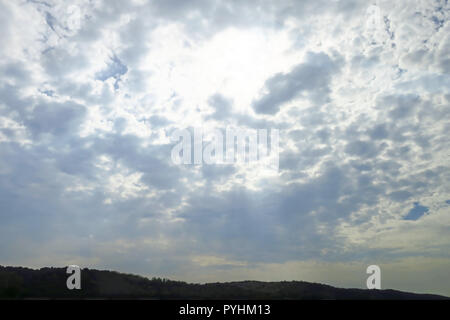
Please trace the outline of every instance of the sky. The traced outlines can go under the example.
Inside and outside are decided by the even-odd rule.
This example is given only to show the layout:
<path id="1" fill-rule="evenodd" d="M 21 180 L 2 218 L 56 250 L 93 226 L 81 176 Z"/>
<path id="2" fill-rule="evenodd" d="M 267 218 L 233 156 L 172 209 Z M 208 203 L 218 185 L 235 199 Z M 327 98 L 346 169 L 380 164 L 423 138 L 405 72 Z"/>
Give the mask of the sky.
<path id="1" fill-rule="evenodd" d="M 34 267 L 75 265 L 194 282 L 245 280 L 299 280 L 319 282 L 342 287 L 365 288 L 367 265 L 381 266 L 381 287 L 450 295 L 450 175 L 449 164 L 450 136 L 450 5 L 447 0 L 401 0 L 397 1 L 335 0 L 226 1 L 210 0 L 121 1 L 0 0 L 0 247 L 0 264 Z M 224 130 L 229 127 L 252 129 L 279 130 L 279 170 L 275 172 L 246 163 L 189 165 L 173 163 L 171 153 L 174 143 L 170 138 L 174 130 L 200 128 Z"/>

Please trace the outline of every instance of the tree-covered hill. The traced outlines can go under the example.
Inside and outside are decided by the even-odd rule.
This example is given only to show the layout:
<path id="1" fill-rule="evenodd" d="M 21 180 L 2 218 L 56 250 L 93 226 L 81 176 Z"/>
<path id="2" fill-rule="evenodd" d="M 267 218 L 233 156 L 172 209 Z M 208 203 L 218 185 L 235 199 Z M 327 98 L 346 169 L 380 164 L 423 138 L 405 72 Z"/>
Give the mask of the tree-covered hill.
<path id="1" fill-rule="evenodd" d="M 68 275 L 65 268 L 43 268 L 36 270 L 20 267 L 0 267 L 0 299 L 46 298 L 69 299 L 107 298 L 136 299 L 403 299 L 450 299 L 442 296 L 426 294 L 417 294 L 391 290 L 343 289 L 321 284 L 298 281 L 268 282 L 248 281 L 221 283 L 195 284 L 156 278 L 150 279 L 144 277 L 112 271 L 104 271 L 89 269 L 82 269 L 81 276 L 81 290 L 68 290 L 66 286 Z"/>

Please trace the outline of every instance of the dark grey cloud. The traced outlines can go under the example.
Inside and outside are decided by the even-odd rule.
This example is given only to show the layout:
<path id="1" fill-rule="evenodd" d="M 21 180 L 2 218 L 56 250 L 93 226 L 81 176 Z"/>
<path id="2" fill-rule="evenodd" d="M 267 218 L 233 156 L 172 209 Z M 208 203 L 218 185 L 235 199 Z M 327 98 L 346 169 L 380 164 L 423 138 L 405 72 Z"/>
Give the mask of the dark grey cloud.
<path id="1" fill-rule="evenodd" d="M 389 136 L 389 132 L 385 123 L 381 124 L 379 124 L 375 126 L 368 131 L 368 133 L 371 139 L 376 140 L 380 140 L 385 139 Z"/>
<path id="2" fill-rule="evenodd" d="M 126 134 L 110 134 L 101 139 L 95 139 L 93 147 L 99 154 L 105 154 L 110 156 L 114 161 L 123 163 L 128 168 L 134 171 L 143 173 L 141 181 L 147 185 L 161 189 L 169 189 L 176 188 L 181 175 L 180 168 L 172 164 L 170 157 L 172 145 L 153 145 L 146 148 L 141 147 L 143 140 L 134 135 Z"/>
<path id="3" fill-rule="evenodd" d="M 347 144 L 345 148 L 345 152 L 350 155 L 355 156 L 357 156 L 367 158 L 371 158 L 376 156 L 379 152 L 378 148 L 377 147 L 373 142 L 369 141 L 363 141 L 357 140 L 359 141 L 354 141 Z"/>
<path id="4" fill-rule="evenodd" d="M 406 95 L 402 96 L 389 96 L 384 98 L 382 103 L 382 107 L 386 108 L 387 107 L 391 107 L 389 114 L 390 118 L 396 120 L 400 119 L 405 118 L 414 114 L 416 108 L 420 102 L 420 98 L 416 95 Z"/>
<path id="5" fill-rule="evenodd" d="M 389 194 L 389 197 L 393 200 L 398 202 L 402 202 L 412 197 L 412 193 L 408 191 L 404 190 L 402 191 L 396 191 Z"/>
<path id="6" fill-rule="evenodd" d="M 42 134 L 49 133 L 55 135 L 63 135 L 67 133 L 72 134 L 76 134 L 80 125 L 84 119 L 86 113 L 86 109 L 84 106 L 74 102 L 70 102 L 63 103 L 41 103 L 34 107 L 30 118 L 26 121 L 27 127 L 31 130 L 32 134 L 38 136 Z"/>
<path id="7" fill-rule="evenodd" d="M 78 52 L 74 53 L 64 48 L 57 47 L 53 48 L 49 48 L 42 53 L 41 57 L 42 65 L 46 71 L 50 76 L 55 78 L 54 80 L 58 81 L 59 78 L 65 77 L 76 71 L 85 69 L 89 64 L 89 58 L 82 52 Z"/>
<path id="8" fill-rule="evenodd" d="M 229 99 L 220 94 L 215 94 L 208 99 L 208 104 L 212 107 L 214 108 L 214 112 L 210 115 L 206 119 L 224 120 L 232 115 L 232 101 Z"/>
<path id="9" fill-rule="evenodd" d="M 275 114 L 279 111 L 283 104 L 289 102 L 298 97 L 304 94 L 315 104 L 327 103 L 330 90 L 329 86 L 332 78 L 339 70 L 342 62 L 335 60 L 324 53 L 308 53 L 305 62 L 294 67 L 293 70 L 286 74 L 279 73 L 265 81 L 265 87 L 269 92 L 253 102 L 253 107 L 256 113 L 269 114 Z"/>
<path id="10" fill-rule="evenodd" d="M 11 62 L 7 64 L 0 67 L 0 68 L 3 78 L 2 80 L 13 80 L 17 86 L 19 84 L 21 85 L 25 85 L 30 84 L 31 80 L 31 73 L 29 69 L 21 63 L 17 61 L 18 62 Z"/>
<path id="11" fill-rule="evenodd" d="M 172 122 L 163 116 L 155 115 L 153 115 L 148 119 L 151 125 L 156 128 L 165 127 L 172 123 Z"/>

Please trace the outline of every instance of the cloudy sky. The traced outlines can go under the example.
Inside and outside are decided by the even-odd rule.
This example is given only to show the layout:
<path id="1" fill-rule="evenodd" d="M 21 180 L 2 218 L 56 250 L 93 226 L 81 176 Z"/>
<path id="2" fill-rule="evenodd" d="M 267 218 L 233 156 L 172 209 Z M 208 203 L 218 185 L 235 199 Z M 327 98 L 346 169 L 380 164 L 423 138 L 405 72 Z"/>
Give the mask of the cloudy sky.
<path id="1" fill-rule="evenodd" d="M 346 287 L 365 287 L 366 267 L 374 263 L 381 267 L 382 287 L 450 295 L 450 179 L 449 161 L 450 139 L 450 5 L 447 0 L 402 0 L 396 1 L 336 0 L 224 1 L 212 0 L 118 1 L 0 0 L 0 264 L 34 267 L 76 265 L 196 282 L 240 280 L 306 280 Z M 280 131 L 280 168 L 276 173 L 245 164 L 221 165 L 175 165 L 170 158 L 174 143 L 169 139 L 173 130 L 198 127 L 223 129 L 229 126 Z"/>

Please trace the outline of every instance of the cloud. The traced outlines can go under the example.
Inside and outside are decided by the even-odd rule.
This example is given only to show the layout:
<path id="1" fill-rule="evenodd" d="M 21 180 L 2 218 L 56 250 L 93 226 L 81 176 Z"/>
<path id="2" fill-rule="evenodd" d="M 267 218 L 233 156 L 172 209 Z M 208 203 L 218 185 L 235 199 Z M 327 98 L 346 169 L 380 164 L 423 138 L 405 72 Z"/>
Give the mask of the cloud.
<path id="1" fill-rule="evenodd" d="M 348 144 L 347 145 L 345 149 L 346 153 L 350 155 L 362 157 L 371 158 L 375 157 L 378 153 L 378 151 L 376 147 L 372 142 L 366 141 L 362 141 L 358 140 L 360 141 L 355 141 Z"/>
<path id="2" fill-rule="evenodd" d="M 215 94 L 208 99 L 208 103 L 215 109 L 214 113 L 207 117 L 213 119 L 220 120 L 224 120 L 232 115 L 232 102 L 223 96 L 219 94 Z"/>
<path id="3" fill-rule="evenodd" d="M 86 113 L 86 110 L 84 106 L 73 102 L 63 103 L 44 103 L 37 105 L 33 110 L 31 117 L 27 122 L 27 127 L 29 128 L 33 135 L 40 135 L 46 133 L 50 133 L 54 135 L 63 135 L 66 133 L 72 134 L 77 132 L 80 125 L 81 124 Z"/>
<path id="4" fill-rule="evenodd" d="M 329 86 L 333 75 L 338 72 L 340 67 L 339 62 L 334 60 L 324 53 L 308 53 L 305 62 L 294 67 L 293 70 L 286 74 L 277 74 L 265 81 L 265 86 L 268 92 L 260 98 L 253 102 L 253 107 L 256 113 L 269 114 L 276 114 L 280 109 L 282 105 L 304 94 L 315 104 L 326 103 L 330 90 Z"/>
<path id="5" fill-rule="evenodd" d="M 422 206 L 417 202 L 415 202 L 413 207 L 404 218 L 406 220 L 417 220 L 419 219 L 425 214 L 429 211 L 429 208 Z"/>

